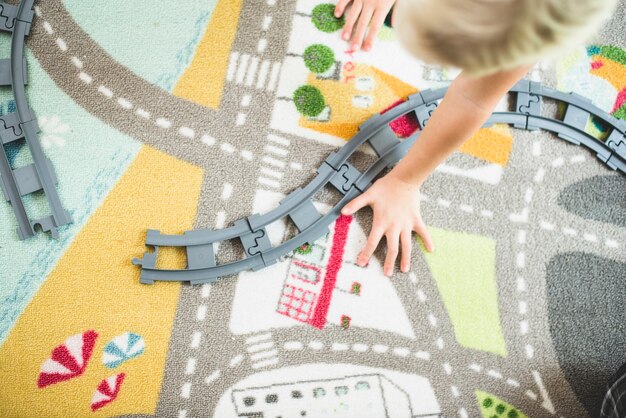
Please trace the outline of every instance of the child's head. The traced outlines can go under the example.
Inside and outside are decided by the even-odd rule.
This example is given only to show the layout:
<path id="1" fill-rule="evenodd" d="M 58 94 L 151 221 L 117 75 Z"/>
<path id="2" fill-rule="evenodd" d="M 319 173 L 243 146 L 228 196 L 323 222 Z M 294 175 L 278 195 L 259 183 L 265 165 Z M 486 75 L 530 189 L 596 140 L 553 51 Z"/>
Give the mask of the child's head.
<path id="1" fill-rule="evenodd" d="M 461 68 L 471 74 L 480 75 L 535 62 L 548 55 L 586 41 L 592 36 L 604 19 L 608 17 L 617 0 L 398 0 L 396 14 L 396 24 L 400 39 L 409 50 L 424 61 Z"/>

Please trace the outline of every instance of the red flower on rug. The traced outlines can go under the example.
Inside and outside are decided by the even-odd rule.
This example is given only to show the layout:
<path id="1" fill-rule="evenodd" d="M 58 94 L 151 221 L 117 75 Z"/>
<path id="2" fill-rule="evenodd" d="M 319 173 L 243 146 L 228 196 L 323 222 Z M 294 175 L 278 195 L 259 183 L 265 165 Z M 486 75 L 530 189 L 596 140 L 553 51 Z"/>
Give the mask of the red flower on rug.
<path id="1" fill-rule="evenodd" d="M 94 330 L 89 330 L 81 334 L 74 335 L 66 339 L 64 343 L 56 347 L 52 350 L 51 355 L 41 366 L 37 382 L 38 387 L 41 388 L 57 383 L 68 380 L 83 374 L 91 357 L 98 335 Z"/>
<path id="2" fill-rule="evenodd" d="M 119 393 L 120 389 L 125 377 L 125 373 L 119 373 L 119 374 L 111 376 L 101 381 L 93 395 L 91 403 L 91 408 L 93 412 L 105 406 L 116 399 Z"/>

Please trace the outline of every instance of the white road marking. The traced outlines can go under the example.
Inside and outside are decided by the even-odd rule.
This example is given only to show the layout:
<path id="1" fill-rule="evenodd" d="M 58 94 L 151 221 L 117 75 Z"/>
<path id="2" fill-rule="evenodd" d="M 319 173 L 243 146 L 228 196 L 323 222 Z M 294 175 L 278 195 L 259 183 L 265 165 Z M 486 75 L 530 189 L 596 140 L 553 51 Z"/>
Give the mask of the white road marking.
<path id="1" fill-rule="evenodd" d="M 430 353 L 428 352 L 422 351 L 418 351 L 413 354 L 418 358 L 427 361 L 430 360 Z"/>
<path id="2" fill-rule="evenodd" d="M 246 77 L 245 84 L 247 86 L 252 86 L 258 68 L 259 62 L 259 61 L 258 57 L 253 57 L 250 63 Z"/>
<path id="3" fill-rule="evenodd" d="M 231 144 L 225 142 L 220 145 L 220 149 L 225 152 L 228 153 L 232 153 L 236 150 L 235 149 Z"/>
<path id="4" fill-rule="evenodd" d="M 290 162 L 290 167 L 295 170 L 302 170 L 303 166 L 299 163 L 292 162 L 291 164 Z"/>
<path id="5" fill-rule="evenodd" d="M 526 335 L 528 332 L 528 321 L 524 320 L 522 322 L 521 320 L 519 324 L 520 326 L 520 334 L 522 335 Z"/>
<path id="6" fill-rule="evenodd" d="M 289 151 L 283 148 L 268 144 L 264 148 L 265 151 L 271 153 L 281 156 L 287 156 Z"/>
<path id="7" fill-rule="evenodd" d="M 46 32 L 50 35 L 54 34 L 54 32 L 49 22 L 45 21 L 43 23 L 43 27 Z"/>
<path id="8" fill-rule="evenodd" d="M 204 321 L 206 317 L 207 310 L 207 306 L 203 304 L 199 306 L 197 311 L 196 318 L 197 321 Z"/>
<path id="9" fill-rule="evenodd" d="M 376 344 L 372 346 L 372 351 L 376 352 L 381 354 L 387 352 L 389 349 L 389 347 L 385 345 L 377 344 Z"/>
<path id="10" fill-rule="evenodd" d="M 239 354 L 230 359 L 229 363 L 229 367 L 232 368 L 233 368 L 240 364 L 244 358 L 245 357 L 241 354 Z"/>
<path id="11" fill-rule="evenodd" d="M 495 370 L 492 369 L 487 372 L 487 375 L 496 379 L 500 379 L 502 378 L 502 374 Z"/>
<path id="12" fill-rule="evenodd" d="M 356 352 L 364 352 L 368 350 L 369 346 L 365 344 L 361 343 L 356 343 L 352 345 L 352 350 Z"/>
<path id="13" fill-rule="evenodd" d="M 257 180 L 258 180 L 258 183 L 269 187 L 278 188 L 280 187 L 280 183 L 278 181 L 264 177 L 260 176 Z"/>
<path id="14" fill-rule="evenodd" d="M 452 393 L 455 398 L 460 396 L 460 394 L 458 388 L 455 386 L 451 386 L 451 391 Z"/>
<path id="15" fill-rule="evenodd" d="M 278 352 L 275 348 L 274 350 L 264 351 L 260 352 L 250 355 L 250 359 L 253 361 L 256 361 L 273 357 L 276 357 L 278 354 Z"/>
<path id="16" fill-rule="evenodd" d="M 91 84 L 93 80 L 93 78 L 88 74 L 84 72 L 80 72 L 79 74 L 79 78 L 84 82 L 87 84 Z"/>
<path id="17" fill-rule="evenodd" d="M 191 386 L 192 386 L 191 382 L 187 382 L 185 383 L 184 383 L 181 389 L 181 394 L 179 395 L 183 398 L 188 399 L 190 396 Z"/>
<path id="18" fill-rule="evenodd" d="M 270 169 L 266 167 L 261 167 L 260 170 L 261 173 L 265 175 L 279 179 L 282 179 L 284 175 L 284 173 L 274 170 Z"/>
<path id="19" fill-rule="evenodd" d="M 216 215 L 216 220 L 215 225 L 217 229 L 220 229 L 224 228 L 225 223 L 226 219 L 226 213 L 223 211 L 219 211 Z"/>
<path id="20" fill-rule="evenodd" d="M 193 349 L 197 349 L 199 346 L 201 341 L 202 333 L 199 331 L 195 331 L 192 336 L 192 338 L 190 346 Z"/>
<path id="21" fill-rule="evenodd" d="M 241 125 L 245 124 L 246 118 L 246 114 L 241 112 L 238 112 L 236 118 L 236 122 L 235 122 L 237 126 L 241 126 Z"/>
<path id="22" fill-rule="evenodd" d="M 584 239 L 590 242 L 598 242 L 598 238 L 596 235 L 588 233 L 584 233 L 583 236 Z"/>
<path id="23" fill-rule="evenodd" d="M 532 152 L 533 156 L 540 156 L 541 154 L 541 145 L 539 141 L 535 141 L 533 144 Z"/>
<path id="24" fill-rule="evenodd" d="M 268 134 L 267 139 L 280 145 L 287 147 L 290 145 L 290 141 L 286 138 L 282 137 L 272 134 Z"/>
<path id="25" fill-rule="evenodd" d="M 297 341 L 290 341 L 284 343 L 284 349 L 290 351 L 300 350 L 303 348 L 303 344 L 301 342 Z"/>
<path id="26" fill-rule="evenodd" d="M 563 233 L 567 235 L 574 236 L 578 235 L 577 234 L 577 231 L 571 228 L 565 227 L 562 230 Z"/>
<path id="27" fill-rule="evenodd" d="M 469 368 L 474 371 L 478 373 L 481 372 L 482 368 L 480 365 L 473 363 L 469 365 Z"/>
<path id="28" fill-rule="evenodd" d="M 201 288 L 201 297 L 204 299 L 208 298 L 210 294 L 211 286 L 210 284 L 203 284 Z"/>
<path id="29" fill-rule="evenodd" d="M 340 343 L 333 343 L 332 347 L 330 348 L 334 351 L 345 351 L 349 349 L 349 348 L 348 344 Z"/>
<path id="30" fill-rule="evenodd" d="M 238 60 L 239 56 L 239 52 L 233 52 L 231 53 L 227 72 L 227 81 L 233 81 Z"/>
<path id="31" fill-rule="evenodd" d="M 527 358 L 532 359 L 534 356 L 534 348 L 530 345 L 526 345 L 525 348 L 525 350 Z"/>
<path id="32" fill-rule="evenodd" d="M 437 326 L 437 320 L 435 316 L 431 313 L 428 314 L 428 319 L 430 323 L 431 327 L 433 327 L 433 328 Z"/>
<path id="33" fill-rule="evenodd" d="M 273 359 L 271 359 L 262 361 L 255 363 L 254 363 L 250 366 L 254 369 L 257 369 L 266 367 L 277 364 L 279 361 L 278 357 Z"/>
<path id="34" fill-rule="evenodd" d="M 555 414 L 555 409 L 553 404 L 544 385 L 540 375 L 538 371 L 532 371 L 532 374 L 541 396 L 543 398 L 542 407 L 552 414 Z"/>
<path id="35" fill-rule="evenodd" d="M 463 204 L 462 203 L 459 207 L 461 211 L 468 213 L 473 213 L 474 210 L 472 206 Z"/>
<path id="36" fill-rule="evenodd" d="M 208 146 L 212 146 L 216 143 L 216 139 L 213 137 L 207 134 L 203 134 L 201 138 L 201 142 Z"/>
<path id="37" fill-rule="evenodd" d="M 529 188 L 526 189 L 525 194 L 525 201 L 528 205 L 532 200 L 533 196 L 533 189 L 529 187 Z"/>
<path id="38" fill-rule="evenodd" d="M 529 390 L 526 393 L 527 396 L 531 399 L 535 401 L 537 400 L 537 394 Z"/>
<path id="39" fill-rule="evenodd" d="M 170 128 L 172 124 L 171 121 L 168 120 L 163 118 L 158 118 L 155 122 L 157 126 L 158 126 L 162 128 L 168 129 Z"/>
<path id="40" fill-rule="evenodd" d="M 314 341 L 310 341 L 308 345 L 309 348 L 315 350 L 319 350 L 323 348 L 324 346 L 324 344 L 323 343 L 319 341 L 313 340 Z"/>
<path id="41" fill-rule="evenodd" d="M 425 293 L 420 289 L 418 289 L 417 292 L 418 299 L 423 303 L 424 302 L 427 300 Z"/>
<path id="42" fill-rule="evenodd" d="M 516 260 L 516 264 L 518 269 L 523 269 L 525 266 L 525 253 L 523 252 L 519 252 L 517 255 Z"/>
<path id="43" fill-rule="evenodd" d="M 99 92 L 108 98 L 112 98 L 113 96 L 113 92 L 109 89 L 106 87 L 102 85 L 100 85 L 98 89 L 98 93 Z"/>
<path id="44" fill-rule="evenodd" d="M 271 157 L 265 156 L 262 158 L 262 162 L 280 168 L 284 168 L 285 166 L 285 162 L 276 159 Z"/>
<path id="45" fill-rule="evenodd" d="M 187 410 L 183 409 L 181 409 L 178 414 L 178 418 L 186 418 L 187 414 Z"/>
<path id="46" fill-rule="evenodd" d="M 509 379 L 506 380 L 506 383 L 514 387 L 519 388 L 520 386 L 519 382 L 518 382 L 515 380 L 509 378 Z"/>
<path id="47" fill-rule="evenodd" d="M 208 386 L 209 385 L 214 381 L 219 378 L 221 374 L 220 370 L 216 370 L 210 375 L 205 378 L 205 382 Z"/>
<path id="48" fill-rule="evenodd" d="M 263 31 L 267 31 L 272 21 L 272 16 L 268 15 L 267 14 L 264 18 L 262 25 L 262 29 Z"/>
<path id="49" fill-rule="evenodd" d="M 527 312 L 527 304 L 525 301 L 521 300 L 519 302 L 518 308 L 519 312 L 521 315 L 525 315 Z"/>
<path id="50" fill-rule="evenodd" d="M 394 355 L 396 355 L 400 357 L 405 357 L 409 355 L 410 354 L 410 350 L 408 348 L 404 347 L 395 347 L 392 351 Z"/>
<path id="51" fill-rule="evenodd" d="M 192 139 L 195 137 L 195 131 L 192 129 L 188 127 L 183 127 L 180 127 L 178 132 L 179 132 L 180 135 L 187 138 Z"/>
<path id="52" fill-rule="evenodd" d="M 227 200 L 231 197 L 233 192 L 233 188 L 232 184 L 225 182 L 223 185 L 222 195 L 221 196 L 222 200 Z"/>
<path id="53" fill-rule="evenodd" d="M 67 45 L 63 39 L 57 37 L 56 42 L 58 46 L 61 51 L 66 52 L 68 48 L 67 49 Z"/>
<path id="54" fill-rule="evenodd" d="M 258 75 L 257 79 L 256 88 L 260 89 L 264 88 L 267 77 L 271 63 L 270 61 L 266 60 L 264 60 L 261 64 Z"/>
<path id="55" fill-rule="evenodd" d="M 543 181 L 545 174 L 545 169 L 541 168 L 540 167 L 536 173 L 533 179 L 534 182 L 536 183 L 540 183 Z"/>
<path id="56" fill-rule="evenodd" d="M 517 239 L 518 243 L 521 244 L 525 244 L 526 240 L 526 234 L 527 234 L 526 230 L 518 230 Z"/>
<path id="57" fill-rule="evenodd" d="M 247 67 L 250 56 L 247 54 L 243 54 L 240 58 L 238 65 L 236 74 L 235 79 L 236 84 L 240 84 L 243 82 Z"/>
<path id="58" fill-rule="evenodd" d="M 527 290 L 526 283 L 524 278 L 520 276 L 518 276 L 517 279 L 517 288 L 518 292 L 524 292 Z"/>
<path id="59" fill-rule="evenodd" d="M 267 342 L 265 342 L 252 345 L 248 346 L 246 349 L 249 353 L 253 353 L 266 350 L 271 349 L 274 347 L 274 343 L 271 341 Z"/>
<path id="60" fill-rule="evenodd" d="M 465 408 L 461 408 L 458 412 L 459 412 L 459 416 L 462 418 L 468 418 L 468 414 Z"/>
<path id="61" fill-rule="evenodd" d="M 585 156 L 581 155 L 578 155 L 571 157 L 570 162 L 573 163 L 580 163 L 586 161 Z"/>
<path id="62" fill-rule="evenodd" d="M 551 223 L 544 221 L 540 221 L 540 228 L 550 231 L 552 231 L 555 229 L 555 225 Z"/>
<path id="63" fill-rule="evenodd" d="M 619 243 L 616 241 L 611 239 L 607 239 L 605 242 L 605 245 L 610 248 L 617 248 L 619 247 Z"/>
<path id="64" fill-rule="evenodd" d="M 278 77 L 281 66 L 281 64 L 277 62 L 275 62 L 272 67 L 270 75 L 270 78 L 267 86 L 267 90 L 272 91 L 274 90 Z"/>
<path id="65" fill-rule="evenodd" d="M 563 166 L 564 162 L 564 159 L 561 157 L 559 157 L 552 161 L 551 165 L 553 168 L 557 168 L 558 167 Z"/>
<path id="66" fill-rule="evenodd" d="M 481 216 L 488 218 L 493 218 L 494 215 L 492 211 L 488 210 L 482 210 L 481 212 Z"/>
<path id="67" fill-rule="evenodd" d="M 441 350 L 445 347 L 443 339 L 440 337 L 436 340 L 436 344 L 439 349 Z"/>
<path id="68" fill-rule="evenodd" d="M 186 375 L 190 375 L 195 373 L 196 365 L 196 359 L 192 357 L 190 358 L 189 358 L 186 365 L 185 372 Z"/>
<path id="69" fill-rule="evenodd" d="M 81 69 L 84 67 L 83 63 L 78 57 L 74 56 L 71 59 L 71 61 L 74 65 L 76 68 Z M 45 23 L 44 24 L 45 26 Z"/>
<path id="70" fill-rule="evenodd" d="M 444 371 L 445 371 L 447 375 L 451 375 L 452 371 L 452 368 L 450 364 L 448 363 L 444 363 L 443 365 Z"/>
<path id="71" fill-rule="evenodd" d="M 511 213 L 509 216 L 510 221 L 514 222 L 515 223 L 526 223 L 528 220 L 528 207 L 524 207 L 520 213 Z"/>
<path id="72" fill-rule="evenodd" d="M 263 334 L 255 335 L 247 338 L 245 342 L 248 345 L 253 344 L 271 339 L 271 334 L 269 333 L 265 333 Z"/>
<path id="73" fill-rule="evenodd" d="M 440 198 L 437 199 L 437 204 L 443 207 L 447 207 L 446 208 L 450 207 L 451 203 L 450 201 Z"/>
<path id="74" fill-rule="evenodd" d="M 262 54 L 265 50 L 267 46 L 267 39 L 263 38 L 261 38 L 258 43 L 257 46 L 257 50 L 258 54 Z"/>
<path id="75" fill-rule="evenodd" d="M 250 105 L 251 101 L 251 96 L 250 94 L 246 94 L 242 96 L 242 98 L 240 104 L 241 107 L 247 107 Z"/>
<path id="76" fill-rule="evenodd" d="M 144 118 L 145 119 L 150 119 L 151 114 L 147 111 L 146 110 L 141 108 L 137 108 L 135 113 L 140 117 Z"/>
<path id="77" fill-rule="evenodd" d="M 241 153 L 240 153 L 243 158 L 249 161 L 251 161 L 253 158 L 253 153 L 247 150 L 242 150 Z"/>
<path id="78" fill-rule="evenodd" d="M 124 98 L 120 97 L 119 99 L 118 97 L 117 103 L 123 108 L 127 110 L 131 109 L 133 106 L 133 104 L 128 100 Z"/>

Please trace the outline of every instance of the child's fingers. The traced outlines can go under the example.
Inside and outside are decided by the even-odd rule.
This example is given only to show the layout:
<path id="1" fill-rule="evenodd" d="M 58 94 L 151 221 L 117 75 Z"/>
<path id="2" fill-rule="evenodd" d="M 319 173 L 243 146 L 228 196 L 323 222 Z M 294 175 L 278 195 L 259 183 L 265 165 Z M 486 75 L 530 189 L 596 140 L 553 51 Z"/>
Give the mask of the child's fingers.
<path id="1" fill-rule="evenodd" d="M 351 50 L 355 51 L 360 49 L 364 39 L 367 28 L 371 20 L 374 10 L 371 6 L 367 5 L 362 9 L 359 17 L 357 25 L 352 37 L 351 42 Z"/>
<path id="2" fill-rule="evenodd" d="M 402 247 L 401 252 L 402 250 L 401 257 L 401 261 L 400 265 L 401 267 L 401 271 L 407 273 L 410 267 L 410 263 L 412 248 L 412 231 L 409 229 L 407 229 L 402 231 L 400 238 Z"/>
<path id="3" fill-rule="evenodd" d="M 369 261 L 372 255 L 379 243 L 381 239 L 384 234 L 384 229 L 380 228 L 378 225 L 374 224 L 370 233 L 367 240 L 366 244 L 357 258 L 357 265 L 362 266 L 366 265 Z"/>
<path id="4" fill-rule="evenodd" d="M 366 39 L 364 43 L 364 49 L 367 50 L 371 49 L 376 36 L 384 23 L 385 18 L 387 12 L 383 9 L 377 9 L 374 14 L 371 23 L 369 27 L 369 31 Z"/>
<path id="5" fill-rule="evenodd" d="M 388 231 L 386 235 L 387 247 L 387 252 L 384 264 L 384 274 L 387 276 L 391 276 L 393 272 L 394 268 L 395 261 L 398 255 L 399 248 L 399 232 L 392 231 Z"/>
<path id="6" fill-rule="evenodd" d="M 396 2 L 396 6 L 393 7 L 392 11 L 391 24 L 394 29 L 396 27 L 397 15 L 396 10 L 397 12 L 397 4 Z"/>
<path id="7" fill-rule="evenodd" d="M 335 17 L 339 18 L 343 15 L 346 7 L 350 1 L 351 0 L 339 0 L 336 5 L 334 13 Z"/>
<path id="8" fill-rule="evenodd" d="M 422 219 L 420 218 L 414 223 L 414 230 L 421 238 L 428 252 L 432 252 L 434 249 L 434 244 L 429 232 L 426 227 Z"/>
<path id="9" fill-rule="evenodd" d="M 348 216 L 353 214 L 362 208 L 368 205 L 371 201 L 367 192 L 362 194 L 351 201 L 341 210 L 341 214 Z"/>
<path id="10" fill-rule="evenodd" d="M 342 39 L 348 41 L 353 31 L 354 25 L 361 12 L 362 8 L 362 2 L 359 0 L 355 0 L 352 4 L 347 14 L 345 23 L 342 34 Z"/>

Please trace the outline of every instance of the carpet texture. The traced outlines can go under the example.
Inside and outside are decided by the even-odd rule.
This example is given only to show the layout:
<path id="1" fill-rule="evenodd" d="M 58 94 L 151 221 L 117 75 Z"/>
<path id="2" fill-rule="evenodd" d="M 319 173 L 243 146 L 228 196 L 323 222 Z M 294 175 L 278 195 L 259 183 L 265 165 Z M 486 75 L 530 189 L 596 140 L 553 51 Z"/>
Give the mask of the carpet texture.
<path id="1" fill-rule="evenodd" d="M 272 209 L 286 194 L 310 181 L 324 158 L 356 133 L 359 124 L 417 91 L 447 85 L 456 72 L 421 64 L 402 50 L 392 29 L 384 27 L 371 53 L 351 52 L 338 36 L 344 21 L 332 18 L 333 5 L 315 0 L 190 0 L 185 2 L 48 0 L 39 4 L 28 44 L 29 100 L 40 122 L 44 149 L 56 169 L 61 200 L 74 219 L 56 241 L 44 234 L 19 242 L 10 204 L 0 201 L 0 417 L 80 417 L 85 416 L 238 417 L 596 417 L 608 378 L 626 359 L 626 178 L 603 165 L 591 153 L 544 132 L 523 132 L 502 125 L 482 130 L 437 169 L 424 186 L 423 214 L 437 247 L 428 255 L 415 242 L 410 273 L 382 276 L 383 245 L 365 269 L 354 264 L 369 231 L 371 210 L 338 219 L 327 235 L 265 269 L 222 279 L 213 285 L 193 286 L 177 283 L 139 284 L 139 269 L 129 261 L 143 254 L 146 229 L 178 234 L 195 227 L 221 228 L 242 217 Z M 576 91 L 618 118 L 626 119 L 625 1 L 595 41 L 533 68 L 528 77 L 564 91 Z M 4 146 L 14 168 L 31 162 L 26 146 Z M 158 267 L 185 268 L 184 254 L 163 249 Z M 42 196 L 29 196 L 27 203 L 32 218 L 49 212 Z M 289 226 L 278 222 L 268 230 L 274 244 L 293 232 Z M 216 255 L 221 262 L 241 257 L 238 247 L 224 244 Z M 338 198 L 327 191 L 315 197 L 319 211 L 326 211 Z M 399 136 L 409 135 L 415 122 L 404 118 L 391 126 Z M 0 114 L 16 110 L 9 91 L 0 94 Z M 373 161 L 372 151 L 363 148 L 353 160 L 357 168 Z M 601 139 L 605 128 L 591 120 L 587 130 Z M 0 35 L 0 51 L 8 57 L 10 37 Z M 559 111 L 548 102 L 545 111 Z"/>

